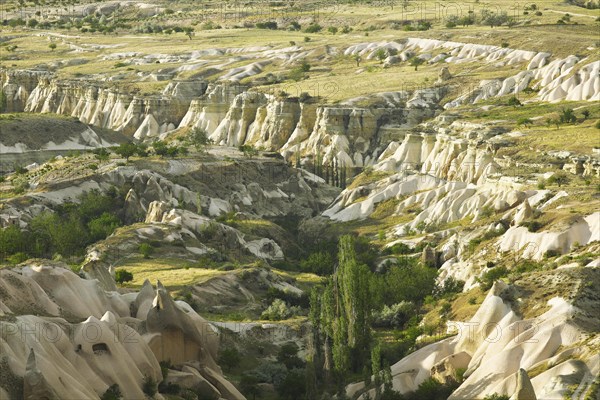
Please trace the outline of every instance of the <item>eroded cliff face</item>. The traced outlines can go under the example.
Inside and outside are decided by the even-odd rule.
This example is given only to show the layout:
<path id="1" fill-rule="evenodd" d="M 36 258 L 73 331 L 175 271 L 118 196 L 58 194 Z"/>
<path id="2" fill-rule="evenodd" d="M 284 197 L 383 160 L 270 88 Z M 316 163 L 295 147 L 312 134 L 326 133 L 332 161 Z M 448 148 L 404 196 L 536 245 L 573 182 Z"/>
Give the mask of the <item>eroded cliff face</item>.
<path id="1" fill-rule="evenodd" d="M 206 84 L 202 82 L 173 82 L 167 86 L 161 95 L 148 97 L 136 96 L 118 89 L 107 87 L 99 83 L 80 80 L 65 81 L 56 79 L 53 75 L 47 72 L 30 70 L 20 71 L 4 70 L 0 75 L 0 79 L 7 101 L 7 112 L 53 113 L 72 116 L 87 124 L 123 132 L 139 139 L 160 134 L 176 128 L 190 108 L 192 99 L 202 95 L 206 89 Z"/>
<path id="2" fill-rule="evenodd" d="M 438 91 L 421 91 L 381 108 L 359 107 L 351 104 L 335 106 L 318 105 L 311 102 L 301 102 L 296 98 L 283 98 L 250 90 L 246 86 L 231 84 L 207 84 L 203 82 L 171 82 L 161 95 L 146 97 L 139 96 L 85 81 L 60 81 L 48 73 L 32 71 L 4 71 L 0 76 L 7 99 L 7 110 L 13 112 L 53 113 L 73 116 L 84 123 L 121 132 L 140 140 L 159 137 L 177 128 L 191 127 L 205 129 L 212 140 L 219 145 L 236 146 L 245 144 L 281 152 L 289 160 L 297 153 L 311 157 L 318 154 L 326 165 L 334 160 L 348 167 L 372 165 L 382 150 L 380 128 L 388 126 L 411 127 L 436 114 L 440 97 Z"/>

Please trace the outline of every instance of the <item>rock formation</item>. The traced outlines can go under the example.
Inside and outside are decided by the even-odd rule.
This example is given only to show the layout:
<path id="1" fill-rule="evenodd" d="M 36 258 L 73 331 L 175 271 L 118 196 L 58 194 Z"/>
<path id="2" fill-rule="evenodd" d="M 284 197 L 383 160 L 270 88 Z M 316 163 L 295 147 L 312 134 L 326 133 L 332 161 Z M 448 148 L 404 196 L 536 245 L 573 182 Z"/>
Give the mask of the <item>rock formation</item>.
<path id="1" fill-rule="evenodd" d="M 513 400 L 537 400 L 535 392 L 528 375 L 526 371 L 521 368 L 517 373 L 517 388 L 514 394 L 511 398 Z"/>
<path id="2" fill-rule="evenodd" d="M 246 71 L 247 67 L 241 67 L 244 71 L 230 71 L 221 83 L 184 80 L 171 82 L 162 93 L 151 96 L 139 96 L 92 82 L 80 80 L 61 81 L 48 72 L 3 70 L 0 74 L 0 82 L 7 99 L 7 110 L 63 114 L 73 116 L 85 123 L 122 132 L 138 139 L 157 138 L 178 127 L 196 127 L 206 130 L 216 143 L 233 146 L 248 144 L 282 152 L 289 160 L 296 151 L 305 156 L 321 153 L 325 163 L 335 158 L 346 166 L 371 166 L 380 154 L 377 147 L 386 142 L 380 136 L 387 126 L 413 126 L 434 115 L 439 99 L 413 90 L 411 99 L 379 109 L 375 108 L 319 106 L 299 103 L 297 97 L 281 98 L 251 90 L 249 87 L 226 81 Z M 538 101 L 581 100 L 596 101 L 600 95 L 599 61 L 589 63 L 574 56 L 552 60 L 550 54 L 484 45 L 411 38 L 402 42 L 363 43 L 352 45 L 344 50 L 345 55 L 358 54 L 370 60 L 379 49 L 398 51 L 400 60 L 410 54 L 417 54 L 431 64 L 463 62 L 476 59 L 488 63 L 516 66 L 528 62 L 526 69 L 511 77 L 481 82 L 475 90 L 469 90 L 446 104 L 445 108 L 511 94 L 518 94 L 532 84 L 539 92 Z M 444 85 L 450 76 L 446 65 L 440 71 L 439 89 L 447 90 Z M 274 54 L 250 48 L 261 57 L 274 58 Z M 283 51 L 286 57 L 301 50 L 293 47 Z M 202 54 L 180 56 L 189 60 Z M 444 51 L 432 58 L 431 51 Z"/>
<path id="3" fill-rule="evenodd" d="M 54 398 L 76 398 L 97 399 L 113 384 L 118 384 L 125 398 L 143 398 L 142 384 L 146 376 L 159 383 L 162 379 L 159 361 L 168 360 L 177 364 L 191 363 L 179 375 L 186 373 L 194 378 L 179 382 L 185 388 L 193 388 L 205 395 L 217 394 L 221 397 L 236 400 L 245 398 L 222 375 L 215 361 L 218 344 L 218 331 L 185 303 L 174 301 L 159 282 L 155 294 L 148 282 L 137 296 L 102 290 L 97 281 L 83 280 L 62 265 L 49 266 L 35 266 L 0 271 L 0 315 L 19 313 L 17 317 L 0 321 L 2 336 L 0 343 L 1 364 L 10 370 L 0 380 L 0 386 L 12 399 L 19 390 L 7 376 L 23 377 L 23 397 L 27 399 Z M 22 307 L 22 296 L 18 293 L 29 293 L 36 298 L 28 310 Z M 150 307 L 144 305 L 150 300 Z"/>

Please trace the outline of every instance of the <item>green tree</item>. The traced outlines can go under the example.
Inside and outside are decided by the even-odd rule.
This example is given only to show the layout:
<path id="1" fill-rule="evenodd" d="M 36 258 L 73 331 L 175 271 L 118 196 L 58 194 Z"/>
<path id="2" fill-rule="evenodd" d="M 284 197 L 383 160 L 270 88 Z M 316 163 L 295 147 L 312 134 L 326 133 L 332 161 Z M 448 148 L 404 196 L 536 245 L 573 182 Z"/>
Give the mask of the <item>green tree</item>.
<path id="1" fill-rule="evenodd" d="M 160 141 L 160 140 L 153 143 L 152 146 L 156 155 L 163 157 L 167 155 L 168 153 L 168 145 L 163 141 Z"/>
<path id="2" fill-rule="evenodd" d="M 251 158 L 257 155 L 258 153 L 258 151 L 253 147 L 249 145 L 242 145 L 238 147 L 238 150 L 243 153 L 245 157 Z"/>
<path id="3" fill-rule="evenodd" d="M 17 225 L 11 225 L 3 229 L 0 229 L 0 258 L 5 259 L 11 255 L 19 252 L 23 252 L 27 251 L 28 238 L 25 232 L 21 230 Z"/>
<path id="4" fill-rule="evenodd" d="M 304 370 L 296 369 L 288 372 L 283 380 L 276 388 L 279 395 L 281 399 L 286 400 L 299 400 L 304 398 L 306 388 L 305 383 L 305 374 Z"/>
<path id="5" fill-rule="evenodd" d="M 419 66 L 423 64 L 425 61 L 424 59 L 417 57 L 411 57 L 409 61 L 409 64 L 415 68 L 415 71 L 417 71 Z"/>
<path id="6" fill-rule="evenodd" d="M 7 99 L 5 94 L 3 90 L 0 90 L 0 113 L 4 113 L 7 109 Z"/>
<path id="7" fill-rule="evenodd" d="M 575 123 L 577 120 L 573 109 L 571 108 L 563 108 L 559 116 L 559 121 L 562 123 Z"/>
<path id="8" fill-rule="evenodd" d="M 194 28 L 192 27 L 185 27 L 184 26 L 183 31 L 185 34 L 191 41 L 194 34 Z"/>
<path id="9" fill-rule="evenodd" d="M 300 64 L 299 69 L 303 72 L 309 72 L 311 68 L 311 65 L 305 60 L 303 60 Z"/>
<path id="10" fill-rule="evenodd" d="M 89 236 L 83 221 L 74 214 L 71 214 L 62 219 L 53 214 L 53 220 L 55 221 L 49 228 L 53 248 L 60 254 L 64 256 L 79 254 L 83 253 L 87 244 L 89 243 Z"/>
<path id="11" fill-rule="evenodd" d="M 129 282 L 133 280 L 133 274 L 130 272 L 124 269 L 119 269 L 115 271 L 115 281 L 121 285 L 125 283 L 125 282 Z"/>
<path id="12" fill-rule="evenodd" d="M 121 143 L 119 146 L 114 149 L 115 153 L 125 158 L 128 163 L 130 157 L 137 153 L 137 147 L 134 143 L 128 142 L 124 142 L 126 143 Z"/>
<path id="13" fill-rule="evenodd" d="M 379 343 L 380 342 L 376 342 L 371 351 L 371 371 L 374 377 L 374 382 L 376 393 L 376 399 L 380 393 L 380 386 L 382 382 L 381 371 L 381 347 Z"/>
<path id="14" fill-rule="evenodd" d="M 189 143 L 196 148 L 197 151 L 201 152 L 205 151 L 206 146 L 207 146 L 212 142 L 208 137 L 206 130 L 197 127 L 192 129 L 189 134 L 188 139 Z"/>
<path id="15" fill-rule="evenodd" d="M 551 184 L 555 184 L 559 187 L 560 187 L 569 183 L 570 182 L 570 178 L 569 177 L 565 172 L 561 171 L 556 173 L 547 179 L 547 183 Z"/>
<path id="16" fill-rule="evenodd" d="M 250 395 L 253 400 L 257 399 L 256 396 L 260 396 L 261 390 L 259 385 L 260 381 L 256 374 L 250 373 L 245 373 L 241 375 L 240 384 L 240 390 L 246 397 L 250 398 Z"/>
<path id="17" fill-rule="evenodd" d="M 330 253 L 324 252 L 317 252 L 311 254 L 306 260 L 302 260 L 300 264 L 301 270 L 314 273 L 322 276 L 329 275 L 333 273 L 334 264 L 334 260 Z"/>
<path id="18" fill-rule="evenodd" d="M 226 348 L 222 349 L 219 353 L 219 364 L 226 372 L 230 372 L 234 367 L 238 366 L 241 360 L 241 356 L 238 350 L 233 347 L 229 347 L 231 348 Z"/>
<path id="19" fill-rule="evenodd" d="M 298 345 L 293 342 L 288 342 L 281 346 L 279 351 L 277 355 L 277 361 L 285 365 L 288 370 L 291 370 L 295 368 L 299 368 L 303 367 L 303 361 L 297 356 L 299 349 Z"/>
<path id="20" fill-rule="evenodd" d="M 92 241 L 96 241 L 104 239 L 110 235 L 121 225 L 121 221 L 116 216 L 111 214 L 107 212 L 105 212 L 99 217 L 91 220 L 87 225 L 90 234 L 90 238 Z"/>
<path id="21" fill-rule="evenodd" d="M 56 43 L 51 43 L 47 46 L 52 50 L 50 51 L 54 51 L 57 47 Z"/>
<path id="22" fill-rule="evenodd" d="M 354 247 L 354 238 L 348 234 L 340 238 L 338 248 L 338 266 L 327 288 L 323 301 L 326 305 L 327 311 L 326 321 L 331 328 L 332 349 L 334 368 L 340 373 L 345 374 L 351 368 L 356 371 L 364 365 L 369 347 L 371 334 L 370 329 L 370 322 L 369 269 L 365 264 L 358 264 Z"/>

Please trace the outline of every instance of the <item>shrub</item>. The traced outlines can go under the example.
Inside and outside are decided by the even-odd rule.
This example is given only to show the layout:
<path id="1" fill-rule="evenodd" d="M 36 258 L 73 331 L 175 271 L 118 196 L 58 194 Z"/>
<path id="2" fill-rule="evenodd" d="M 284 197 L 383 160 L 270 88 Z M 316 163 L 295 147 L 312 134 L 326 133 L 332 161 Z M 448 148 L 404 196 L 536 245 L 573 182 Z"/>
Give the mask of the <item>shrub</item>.
<path id="1" fill-rule="evenodd" d="M 458 382 L 454 382 L 443 384 L 433 378 L 429 378 L 421 383 L 416 391 L 403 396 L 405 400 L 419 400 L 423 399 L 434 400 L 443 400 L 447 399 L 458 386 Z"/>
<path id="2" fill-rule="evenodd" d="M 544 258 L 550 258 L 557 257 L 561 255 L 561 252 L 558 250 L 547 250 L 544 254 Z"/>
<path id="3" fill-rule="evenodd" d="M 306 76 L 302 70 L 298 68 L 295 68 L 291 70 L 288 75 L 288 79 L 289 79 L 296 82 L 303 80 Z"/>
<path id="4" fill-rule="evenodd" d="M 374 327 L 391 328 L 399 329 L 404 327 L 405 325 L 415 313 L 416 307 L 412 302 L 403 301 L 389 306 L 384 306 L 382 310 L 373 314 L 373 320 L 372 324 Z"/>
<path id="5" fill-rule="evenodd" d="M 312 98 L 312 97 L 309 93 L 305 92 L 303 92 L 299 95 L 298 100 L 301 103 L 305 103 L 309 102 Z"/>
<path id="6" fill-rule="evenodd" d="M 540 230 L 544 225 L 544 224 L 538 221 L 523 221 L 520 225 L 520 226 L 527 227 L 528 231 L 531 232 L 536 232 Z"/>
<path id="7" fill-rule="evenodd" d="M 512 107 L 522 106 L 522 104 L 519 99 L 515 96 L 511 96 L 513 97 L 510 97 L 507 103 L 508 106 L 514 106 Z"/>
<path id="8" fill-rule="evenodd" d="M 277 299 L 283 300 L 287 304 L 292 306 L 296 306 L 302 308 L 309 308 L 309 299 L 306 293 L 297 294 L 294 292 L 287 290 L 282 290 L 274 287 L 270 287 L 267 291 L 267 295 L 266 298 L 269 303 Z"/>
<path id="9" fill-rule="evenodd" d="M 495 281 L 503 277 L 507 276 L 508 272 L 507 268 L 503 266 L 495 267 L 483 273 L 481 277 L 477 279 L 481 283 L 482 290 L 486 291 L 490 289 Z"/>
<path id="10" fill-rule="evenodd" d="M 155 380 L 151 376 L 147 375 L 145 375 L 142 387 L 143 392 L 150 397 L 153 397 L 157 392 L 157 384 Z"/>
<path id="11" fill-rule="evenodd" d="M 14 254 L 13 254 L 7 258 L 8 263 L 16 265 L 25 261 L 29 258 L 27 254 L 23 252 L 18 252 Z"/>
<path id="12" fill-rule="evenodd" d="M 133 274 L 130 272 L 124 269 L 120 269 L 115 271 L 115 281 L 121 285 L 126 282 L 129 282 L 133 280 Z"/>
<path id="13" fill-rule="evenodd" d="M 244 154 L 244 156 L 250 158 L 256 156 L 258 153 L 258 151 L 253 147 L 249 145 L 242 145 L 238 147 L 238 150 Z"/>
<path id="14" fill-rule="evenodd" d="M 334 260 L 330 253 L 324 252 L 317 252 L 309 255 L 307 259 L 301 261 L 300 266 L 301 270 L 307 272 L 311 272 L 322 276 L 329 275 L 333 273 L 334 264 Z"/>
<path id="15" fill-rule="evenodd" d="M 94 149 L 92 152 L 99 161 L 105 161 L 109 159 L 110 155 L 110 153 L 106 150 L 108 149 L 101 147 L 103 148 Z"/>
<path id="16" fill-rule="evenodd" d="M 385 49 L 381 48 L 380 48 L 375 51 L 375 58 L 380 61 L 381 64 L 386 57 L 387 57 L 387 53 Z"/>
<path id="17" fill-rule="evenodd" d="M 371 280 L 371 291 L 373 304 L 383 306 L 384 304 L 388 306 L 403 301 L 409 301 L 415 303 L 420 303 L 426 295 L 431 294 L 435 286 L 435 279 L 437 275 L 437 269 L 428 267 L 421 265 L 415 258 L 403 257 L 401 265 L 393 265 L 388 272 L 384 274 L 374 274 Z"/>
<path id="18" fill-rule="evenodd" d="M 448 294 L 457 293 L 461 293 L 464 287 L 465 283 L 464 281 L 456 279 L 453 277 L 448 277 L 442 285 L 437 285 L 433 293 L 435 297 L 442 297 Z"/>
<path id="19" fill-rule="evenodd" d="M 542 190 L 544 190 L 546 187 L 546 183 L 545 179 L 541 178 L 538 180 L 537 189 Z"/>
<path id="20" fill-rule="evenodd" d="M 496 393 L 488 395 L 483 399 L 486 400 L 509 400 L 510 398 L 510 396 L 506 395 L 500 395 Z"/>
<path id="21" fill-rule="evenodd" d="M 138 248 L 140 253 L 141 254 L 142 254 L 144 258 L 148 259 L 154 252 L 154 248 L 151 244 L 147 243 L 141 243 Z"/>
<path id="22" fill-rule="evenodd" d="M 316 33 L 321 31 L 322 30 L 322 26 L 316 23 L 313 23 L 309 25 L 305 30 L 306 33 Z"/>
<path id="23" fill-rule="evenodd" d="M 120 388 L 118 384 L 113 384 L 107 389 L 103 395 L 102 394 L 101 400 L 118 400 L 122 399 L 122 394 L 120 390 Z"/>
<path id="24" fill-rule="evenodd" d="M 287 368 L 281 363 L 268 362 L 262 364 L 254 370 L 252 372 L 260 382 L 265 383 L 270 383 L 276 386 L 280 384 L 285 378 L 287 374 Z"/>
<path id="25" fill-rule="evenodd" d="M 530 127 L 532 124 L 533 126 L 533 121 L 531 119 L 523 117 L 524 118 L 519 118 L 517 121 L 517 126 L 521 126 Z"/>
<path id="26" fill-rule="evenodd" d="M 311 40 L 311 38 L 307 36 L 305 36 L 303 40 L 305 41 L 303 42 L 310 42 Z"/>
<path id="27" fill-rule="evenodd" d="M 278 29 L 278 25 L 276 21 L 269 21 L 265 22 L 259 22 L 255 24 L 256 28 L 261 29 L 267 29 L 274 30 Z"/>
<path id="28" fill-rule="evenodd" d="M 306 60 L 302 61 L 299 67 L 299 69 L 303 72 L 309 72 L 311 68 L 311 66 Z"/>
<path id="29" fill-rule="evenodd" d="M 261 315 L 261 319 L 276 321 L 283 320 L 291 317 L 295 315 L 299 314 L 299 307 L 291 307 L 281 299 L 275 299 L 272 303 Z"/>
<path id="30" fill-rule="evenodd" d="M 600 120 L 598 120 L 594 125 L 594 126 L 596 129 L 600 129 Z"/>
<path id="31" fill-rule="evenodd" d="M 22 166 L 17 166 L 15 169 L 15 174 L 20 175 L 27 174 L 28 172 L 27 168 L 26 168 Z"/>
<path id="32" fill-rule="evenodd" d="M 559 116 L 559 121 L 562 123 L 575 123 L 577 120 L 573 109 L 571 108 L 563 108 Z"/>
<path id="33" fill-rule="evenodd" d="M 17 182 L 13 182 L 14 186 L 13 191 L 15 194 L 21 194 L 25 192 L 30 186 L 28 182 L 26 181 L 21 181 Z"/>

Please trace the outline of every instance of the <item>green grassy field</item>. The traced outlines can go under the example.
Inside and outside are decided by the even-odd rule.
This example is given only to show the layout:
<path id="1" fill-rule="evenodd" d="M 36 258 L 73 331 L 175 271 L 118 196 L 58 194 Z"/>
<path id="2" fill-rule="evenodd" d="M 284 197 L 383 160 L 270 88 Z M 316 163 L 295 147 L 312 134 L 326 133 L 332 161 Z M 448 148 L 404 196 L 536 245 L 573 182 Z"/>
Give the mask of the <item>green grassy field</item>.
<path id="1" fill-rule="evenodd" d="M 213 22 L 223 28 L 204 30 L 203 10 L 183 2 L 157 4 L 176 9 L 183 8 L 183 13 L 161 13 L 154 17 L 141 19 L 128 31 L 118 30 L 111 34 L 81 32 L 74 28 L 55 31 L 64 37 L 49 38 L 47 30 L 3 27 L 7 36 L 3 46 L 18 46 L 13 52 L 3 51 L 0 57 L 0 68 L 31 68 L 61 60 L 80 59 L 86 63 L 60 67 L 57 71 L 58 77 L 73 78 L 122 74 L 122 79 L 113 85 L 123 88 L 130 85 L 145 94 L 157 93 L 166 85 L 166 81 L 141 80 L 137 74 L 157 73 L 187 65 L 187 61 L 120 66 L 120 60 L 104 60 L 110 54 L 136 52 L 140 56 L 158 54 L 183 55 L 197 50 L 258 47 L 277 49 L 288 47 L 293 42 L 307 52 L 305 59 L 313 66 L 306 78 L 298 82 L 286 80 L 275 85 L 259 86 L 259 90 L 276 93 L 282 89 L 295 96 L 302 92 L 322 96 L 323 100 L 333 102 L 373 93 L 418 87 L 434 81 L 441 65 L 424 65 L 416 71 L 405 63 L 384 69 L 378 60 L 363 60 L 359 68 L 351 57 L 341 54 L 350 45 L 365 42 L 380 42 L 415 37 L 494 45 L 533 51 L 551 51 L 556 58 L 573 54 L 598 60 L 597 11 L 549 0 L 536 2 L 539 14 L 514 8 L 514 2 L 502 0 L 491 4 L 466 1 L 455 2 L 452 7 L 441 8 L 439 1 L 418 2 L 408 2 L 408 8 L 370 5 L 362 3 L 336 5 L 323 9 L 318 19 L 299 2 L 293 14 L 280 10 L 280 14 L 268 14 L 261 17 L 247 15 L 245 19 L 217 16 Z M 466 16 L 470 8 L 477 16 L 485 9 L 505 12 L 515 19 L 516 25 L 511 28 L 505 26 L 493 28 L 477 24 L 465 27 L 446 28 L 446 22 L 450 15 Z M 499 67 L 483 63 L 450 64 L 452 74 L 460 77 L 454 82 L 460 85 L 485 79 L 515 75 L 513 66 Z M 212 67 L 224 72 L 208 71 L 204 77 L 212 81 L 230 69 L 266 58 L 258 53 L 245 60 L 234 59 L 239 53 L 221 55 L 208 55 L 200 58 L 207 64 L 198 70 L 183 71 L 176 77 L 186 79 Z M 301 21 L 303 30 L 311 19 L 323 26 L 319 33 L 297 31 L 244 28 L 243 24 L 268 20 L 270 15 L 284 15 L 276 21 L 283 27 L 295 20 Z M 135 33 L 136 29 L 146 23 L 194 27 L 195 31 L 191 41 L 184 33 L 162 34 Z M 285 75 L 294 66 L 276 60 L 261 73 L 241 81 L 248 85 L 269 73 Z M 432 28 L 426 31 L 406 31 L 402 24 L 406 20 L 418 21 L 422 19 L 432 22 Z M 567 24 L 556 25 L 565 12 L 571 15 Z M 340 33 L 344 25 L 353 29 L 348 33 Z M 338 34 L 327 32 L 329 27 L 339 28 Z M 123 20 L 132 20 L 132 15 L 123 12 Z M 54 51 L 48 47 L 52 41 L 58 46 Z M 85 51 L 75 51 L 76 47 Z"/>

